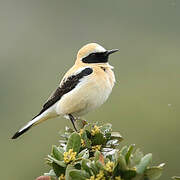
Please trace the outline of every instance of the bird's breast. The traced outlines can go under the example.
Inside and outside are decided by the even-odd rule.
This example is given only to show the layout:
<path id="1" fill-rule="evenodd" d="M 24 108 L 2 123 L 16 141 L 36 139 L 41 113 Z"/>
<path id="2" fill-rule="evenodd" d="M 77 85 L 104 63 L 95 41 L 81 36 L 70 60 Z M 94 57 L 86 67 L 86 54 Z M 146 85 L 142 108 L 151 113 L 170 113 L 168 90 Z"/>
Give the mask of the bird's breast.
<path id="1" fill-rule="evenodd" d="M 106 69 L 106 68 L 102 70 L 104 71 L 97 71 L 95 75 L 94 76 L 94 80 L 93 85 L 94 83 L 94 90 L 92 87 L 92 98 L 89 104 L 90 108 L 90 109 L 95 107 L 95 108 L 100 106 L 101 105 L 106 101 L 110 94 L 114 85 L 115 81 L 115 77 L 113 71 L 110 69 Z"/>

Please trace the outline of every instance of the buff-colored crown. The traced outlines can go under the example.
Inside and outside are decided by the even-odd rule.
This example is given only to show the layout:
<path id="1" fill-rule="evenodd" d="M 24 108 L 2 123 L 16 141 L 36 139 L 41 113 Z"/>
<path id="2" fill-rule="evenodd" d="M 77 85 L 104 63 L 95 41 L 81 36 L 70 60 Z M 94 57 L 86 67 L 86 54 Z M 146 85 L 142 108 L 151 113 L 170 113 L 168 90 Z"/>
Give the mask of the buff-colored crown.
<path id="1" fill-rule="evenodd" d="M 84 46 L 79 50 L 77 55 L 77 59 L 81 59 L 87 56 L 92 53 L 100 52 L 104 52 L 107 50 L 105 48 L 96 43 L 90 43 Z"/>

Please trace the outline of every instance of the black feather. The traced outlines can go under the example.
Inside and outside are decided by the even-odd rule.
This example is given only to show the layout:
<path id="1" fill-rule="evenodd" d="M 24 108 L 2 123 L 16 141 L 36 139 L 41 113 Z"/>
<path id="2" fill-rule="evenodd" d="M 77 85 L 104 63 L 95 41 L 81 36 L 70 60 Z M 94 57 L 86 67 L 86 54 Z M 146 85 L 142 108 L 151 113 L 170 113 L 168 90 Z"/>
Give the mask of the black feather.
<path id="1" fill-rule="evenodd" d="M 83 69 L 82 71 L 75 75 L 73 75 L 69 77 L 64 81 L 60 87 L 58 87 L 54 93 L 48 101 L 44 104 L 42 109 L 39 113 L 39 114 L 34 117 L 33 119 L 40 115 L 50 107 L 56 103 L 56 102 L 60 100 L 63 95 L 69 92 L 74 89 L 83 77 L 86 76 L 90 75 L 93 71 L 92 68 L 86 67 L 88 68 Z"/>
<path id="2" fill-rule="evenodd" d="M 83 62 L 86 63 L 107 63 L 108 61 L 109 56 L 107 51 L 103 52 L 100 52 L 92 53 L 82 59 Z"/>
<path id="3" fill-rule="evenodd" d="M 32 125 L 23 130 L 19 132 L 18 130 L 12 137 L 12 139 L 16 139 L 17 138 L 23 134 L 28 130 L 30 129 Z"/>

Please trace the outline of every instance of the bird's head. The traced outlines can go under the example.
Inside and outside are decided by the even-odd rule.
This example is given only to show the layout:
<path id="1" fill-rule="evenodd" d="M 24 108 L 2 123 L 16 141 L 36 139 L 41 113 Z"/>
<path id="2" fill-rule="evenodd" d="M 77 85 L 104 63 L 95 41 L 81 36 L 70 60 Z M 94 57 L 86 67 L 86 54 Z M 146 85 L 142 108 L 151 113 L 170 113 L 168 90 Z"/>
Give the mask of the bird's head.
<path id="1" fill-rule="evenodd" d="M 109 55 L 113 53 L 118 51 L 118 49 L 107 50 L 103 47 L 96 43 L 90 43 L 84 46 L 78 51 L 77 58 L 77 62 L 88 63 L 107 63 L 108 61 Z"/>

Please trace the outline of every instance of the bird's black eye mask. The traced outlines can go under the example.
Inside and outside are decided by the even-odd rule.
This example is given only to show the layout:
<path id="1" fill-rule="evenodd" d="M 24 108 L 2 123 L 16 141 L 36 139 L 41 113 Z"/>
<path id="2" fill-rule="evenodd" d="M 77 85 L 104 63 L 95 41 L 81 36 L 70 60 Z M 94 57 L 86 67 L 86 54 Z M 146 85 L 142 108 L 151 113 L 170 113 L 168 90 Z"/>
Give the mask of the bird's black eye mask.
<path id="1" fill-rule="evenodd" d="M 107 51 L 104 52 L 100 52 L 94 53 L 89 54 L 88 56 L 83 58 L 82 61 L 82 62 L 87 63 L 104 63 L 108 62 L 109 53 L 108 55 Z"/>

